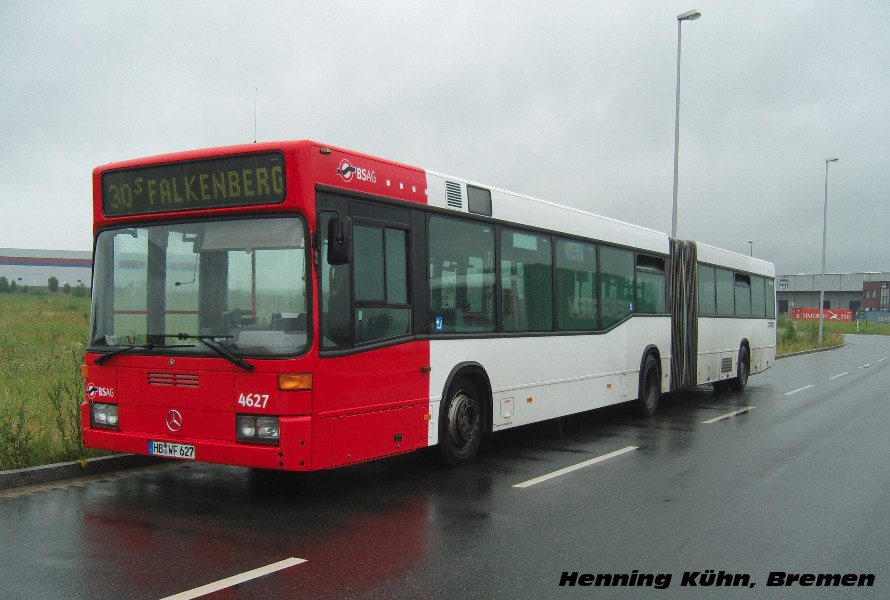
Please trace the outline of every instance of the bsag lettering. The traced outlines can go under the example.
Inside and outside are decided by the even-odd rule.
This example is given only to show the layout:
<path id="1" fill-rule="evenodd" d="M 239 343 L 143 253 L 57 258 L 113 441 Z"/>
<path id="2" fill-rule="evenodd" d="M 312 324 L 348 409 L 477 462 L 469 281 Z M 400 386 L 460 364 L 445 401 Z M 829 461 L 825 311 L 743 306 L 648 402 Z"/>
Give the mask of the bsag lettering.
<path id="1" fill-rule="evenodd" d="M 86 390 L 87 396 L 91 398 L 99 397 L 108 398 L 114 398 L 114 389 L 109 387 L 99 387 L 94 385 L 90 383 L 87 383 Z"/>

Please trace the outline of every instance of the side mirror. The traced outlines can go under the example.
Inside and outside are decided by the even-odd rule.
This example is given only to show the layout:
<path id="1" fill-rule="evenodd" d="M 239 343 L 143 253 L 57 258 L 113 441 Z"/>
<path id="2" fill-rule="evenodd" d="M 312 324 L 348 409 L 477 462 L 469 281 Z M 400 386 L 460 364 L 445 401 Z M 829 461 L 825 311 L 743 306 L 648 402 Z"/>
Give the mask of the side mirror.
<path id="1" fill-rule="evenodd" d="M 352 240 L 352 222 L 349 216 L 338 216 L 331 219 L 328 224 L 328 237 L 327 262 L 331 265 L 342 265 L 347 264 L 351 261 L 352 251 L 351 238 Z"/>

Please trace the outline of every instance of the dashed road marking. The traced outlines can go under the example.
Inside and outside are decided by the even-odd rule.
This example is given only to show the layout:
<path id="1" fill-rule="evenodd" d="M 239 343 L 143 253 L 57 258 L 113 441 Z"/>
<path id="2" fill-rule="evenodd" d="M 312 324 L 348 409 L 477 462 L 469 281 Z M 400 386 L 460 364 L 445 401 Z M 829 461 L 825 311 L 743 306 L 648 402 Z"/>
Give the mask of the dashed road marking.
<path id="1" fill-rule="evenodd" d="M 296 558 L 291 557 L 287 559 L 212 583 L 179 593 L 162 599 L 163 600 L 189 600 L 244 583 L 297 565 L 306 562 L 306 559 Z"/>
<path id="2" fill-rule="evenodd" d="M 518 488 L 525 488 L 571 472 L 621 455 L 632 451 L 639 448 L 635 446 L 629 446 L 622 449 L 561 469 L 526 481 L 512 486 Z"/>
<path id="3" fill-rule="evenodd" d="M 816 386 L 813 384 L 809 384 L 811 385 L 804 386 L 788 392 L 784 393 L 785 396 L 789 396 L 800 392 L 814 387 Z"/>
<path id="4" fill-rule="evenodd" d="M 831 380 L 833 380 L 844 376 L 849 374 L 848 370 L 844 372 L 840 373 L 829 378 Z"/>
<path id="5" fill-rule="evenodd" d="M 710 424 L 724 420 L 730 418 L 734 416 L 748 412 L 757 407 L 751 406 L 732 412 L 710 419 L 702 422 L 702 424 Z"/>

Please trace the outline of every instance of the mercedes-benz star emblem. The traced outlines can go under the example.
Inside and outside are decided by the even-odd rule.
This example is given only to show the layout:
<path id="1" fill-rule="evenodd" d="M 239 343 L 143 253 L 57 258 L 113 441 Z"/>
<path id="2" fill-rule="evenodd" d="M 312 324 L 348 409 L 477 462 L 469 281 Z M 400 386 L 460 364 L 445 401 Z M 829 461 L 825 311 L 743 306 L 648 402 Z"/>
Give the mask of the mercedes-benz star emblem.
<path id="1" fill-rule="evenodd" d="M 182 417 L 180 413 L 176 410 L 170 410 L 166 416 L 166 424 L 169 430 L 173 432 L 176 432 L 180 430 L 182 425 Z"/>

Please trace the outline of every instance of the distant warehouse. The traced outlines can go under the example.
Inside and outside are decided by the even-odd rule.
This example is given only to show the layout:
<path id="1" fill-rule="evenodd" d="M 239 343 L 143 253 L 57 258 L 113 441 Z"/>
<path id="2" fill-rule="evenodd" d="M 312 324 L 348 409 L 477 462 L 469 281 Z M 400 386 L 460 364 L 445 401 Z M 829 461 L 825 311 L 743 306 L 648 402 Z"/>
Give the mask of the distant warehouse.
<path id="1" fill-rule="evenodd" d="M 82 284 L 87 287 L 91 285 L 92 255 L 90 251 L 67 251 L 0 248 L 0 276 L 5 277 L 10 284 L 15 282 L 16 286 L 46 286 L 50 277 L 55 277 L 60 287 L 68 283 L 72 288 Z"/>
<path id="2" fill-rule="evenodd" d="M 856 273 L 831 273 L 825 275 L 824 292 L 824 309 L 834 309 L 849 310 L 854 313 L 860 310 L 887 310 L 886 293 L 878 297 L 890 279 L 890 272 L 860 272 Z M 790 315 L 793 308 L 803 308 L 818 309 L 820 293 L 823 288 L 821 274 L 791 274 L 777 276 L 776 289 L 779 314 Z"/>

